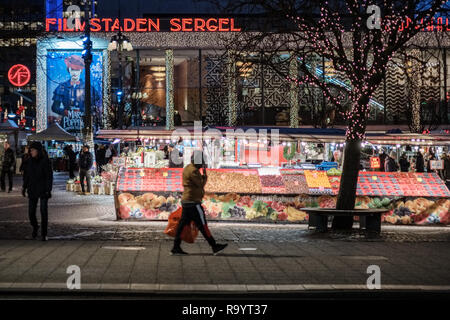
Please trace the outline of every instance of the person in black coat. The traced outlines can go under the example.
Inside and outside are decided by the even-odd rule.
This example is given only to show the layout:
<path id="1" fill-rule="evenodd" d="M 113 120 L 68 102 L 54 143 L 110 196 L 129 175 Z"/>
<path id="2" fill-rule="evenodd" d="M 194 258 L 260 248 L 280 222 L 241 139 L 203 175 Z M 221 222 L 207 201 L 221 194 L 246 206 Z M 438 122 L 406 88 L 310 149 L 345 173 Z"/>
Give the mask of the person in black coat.
<path id="1" fill-rule="evenodd" d="M 19 170 L 22 174 L 23 176 L 27 165 L 28 160 L 31 158 L 30 152 L 28 146 L 25 146 L 23 155 L 22 156 L 22 161 Z"/>
<path id="2" fill-rule="evenodd" d="M 169 161 L 169 168 L 183 168 L 183 156 L 175 146 L 174 144 L 171 144 L 168 146 L 167 153 Z"/>
<path id="3" fill-rule="evenodd" d="M 53 182 L 53 172 L 50 160 L 44 151 L 40 142 L 33 142 L 30 146 L 30 151 L 31 157 L 27 163 L 24 172 L 22 194 L 25 198 L 28 193 L 29 203 L 29 216 L 30 222 L 33 228 L 32 235 L 33 239 L 36 239 L 39 228 L 36 216 L 37 204 L 40 199 L 41 225 L 41 237 L 42 241 L 47 241 L 48 211 L 48 201 L 51 197 L 51 194 Z"/>
<path id="4" fill-rule="evenodd" d="M 420 151 L 417 151 L 415 163 L 415 166 L 416 172 L 420 172 L 423 173 L 425 168 L 424 167 L 424 160 L 423 156 Z"/>
<path id="5" fill-rule="evenodd" d="M 409 170 L 410 164 L 408 160 L 407 161 L 406 153 L 403 153 L 399 161 L 399 165 L 400 165 L 401 172 L 408 172 Z"/>
<path id="6" fill-rule="evenodd" d="M 75 178 L 74 169 L 75 171 L 76 161 L 76 154 L 73 150 L 73 149 L 72 145 L 70 145 L 65 148 L 65 151 L 68 158 L 68 162 L 69 174 L 70 179 L 74 179 Z"/>
<path id="7" fill-rule="evenodd" d="M 6 174 L 8 177 L 9 183 L 9 187 L 8 192 L 9 194 L 12 190 L 13 186 L 13 177 L 15 165 L 15 158 L 14 151 L 10 148 L 10 144 L 6 141 L 4 144 L 4 150 L 5 148 L 4 155 L 2 164 L 1 177 L 0 176 L 1 184 L 1 191 L 6 191 L 5 181 L 6 179 Z"/>
<path id="8" fill-rule="evenodd" d="M 96 162 L 97 160 L 98 169 L 98 173 L 101 174 L 102 170 L 102 165 L 103 167 L 106 163 L 106 150 L 104 145 L 100 145 L 97 151 Z"/>
<path id="9" fill-rule="evenodd" d="M 90 192 L 90 187 L 91 181 L 90 172 L 89 172 L 92 167 L 93 163 L 93 157 L 91 153 L 89 151 L 89 147 L 90 146 L 87 145 L 83 146 L 83 152 L 80 154 L 79 159 L 80 177 L 80 181 L 82 192 L 82 194 L 89 194 Z M 87 186 L 87 193 L 85 193 L 84 184 L 84 178 L 86 178 Z"/>

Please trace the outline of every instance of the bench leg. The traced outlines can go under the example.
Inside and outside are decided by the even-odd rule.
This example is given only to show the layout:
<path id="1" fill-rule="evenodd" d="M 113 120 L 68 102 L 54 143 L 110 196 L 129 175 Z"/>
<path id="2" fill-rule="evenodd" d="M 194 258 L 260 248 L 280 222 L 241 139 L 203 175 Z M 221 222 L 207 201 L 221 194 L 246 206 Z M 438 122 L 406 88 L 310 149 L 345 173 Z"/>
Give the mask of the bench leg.
<path id="1" fill-rule="evenodd" d="M 308 228 L 313 227 L 315 227 L 317 231 L 324 232 L 328 231 L 327 230 L 328 224 L 328 216 L 324 215 L 309 214 L 308 224 Z"/>
<path id="2" fill-rule="evenodd" d="M 368 231 L 380 233 L 381 231 L 381 215 L 379 214 L 376 214 L 372 215 L 366 216 L 365 222 L 366 226 L 366 230 Z"/>

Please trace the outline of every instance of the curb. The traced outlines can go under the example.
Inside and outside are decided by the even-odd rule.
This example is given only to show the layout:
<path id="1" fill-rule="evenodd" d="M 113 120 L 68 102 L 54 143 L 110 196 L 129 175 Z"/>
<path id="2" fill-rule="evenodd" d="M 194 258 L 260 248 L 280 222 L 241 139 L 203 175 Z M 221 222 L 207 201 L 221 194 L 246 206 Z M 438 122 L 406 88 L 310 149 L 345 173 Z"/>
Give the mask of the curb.
<path id="1" fill-rule="evenodd" d="M 110 283 L 98 284 L 82 284 L 80 289 L 68 289 L 66 283 L 0 283 L 0 293 L 29 292 L 78 293 L 104 293 L 109 292 L 137 294 L 142 293 L 164 294 L 195 293 L 238 294 L 247 294 L 292 293 L 325 292 L 338 292 L 345 291 L 370 293 L 383 292 L 445 292 L 450 293 L 450 285 L 445 286 L 439 285 L 382 285 L 380 289 L 368 289 L 365 285 L 349 284 L 265 284 L 261 285 L 223 284 L 146 284 L 142 283 L 124 284 L 114 284 Z"/>

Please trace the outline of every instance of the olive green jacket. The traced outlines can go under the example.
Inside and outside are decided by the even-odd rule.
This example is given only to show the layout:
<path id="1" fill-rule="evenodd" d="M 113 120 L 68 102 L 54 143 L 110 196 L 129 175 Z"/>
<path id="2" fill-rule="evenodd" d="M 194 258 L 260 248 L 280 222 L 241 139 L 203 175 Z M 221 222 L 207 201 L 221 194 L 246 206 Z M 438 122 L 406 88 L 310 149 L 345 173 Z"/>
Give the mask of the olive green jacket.
<path id="1" fill-rule="evenodd" d="M 205 192 L 204 190 L 207 180 L 207 176 L 201 174 L 199 170 L 192 163 L 184 168 L 183 173 L 183 185 L 184 189 L 182 199 L 183 202 L 192 202 L 201 203 Z"/>

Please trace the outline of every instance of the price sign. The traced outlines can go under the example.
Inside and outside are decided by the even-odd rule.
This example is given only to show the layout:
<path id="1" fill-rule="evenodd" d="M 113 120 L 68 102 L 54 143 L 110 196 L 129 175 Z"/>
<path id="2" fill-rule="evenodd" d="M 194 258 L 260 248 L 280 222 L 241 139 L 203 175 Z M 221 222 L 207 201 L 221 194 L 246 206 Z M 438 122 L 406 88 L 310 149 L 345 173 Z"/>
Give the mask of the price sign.
<path id="1" fill-rule="evenodd" d="M 376 176 L 372 176 L 372 180 L 376 181 L 378 177 Z"/>
<path id="2" fill-rule="evenodd" d="M 167 172 L 163 172 L 163 176 L 166 177 L 168 176 L 168 173 Z"/>
<path id="3" fill-rule="evenodd" d="M 370 160 L 370 167 L 374 169 L 376 169 L 380 168 L 380 158 L 378 157 L 371 157 Z"/>
<path id="4" fill-rule="evenodd" d="M 423 180 L 423 179 L 419 177 L 420 178 L 417 178 L 418 183 L 419 182 L 422 182 Z"/>
<path id="5" fill-rule="evenodd" d="M 430 162 L 430 166 L 431 170 L 440 170 L 444 169 L 444 161 L 442 160 L 431 160 Z"/>

